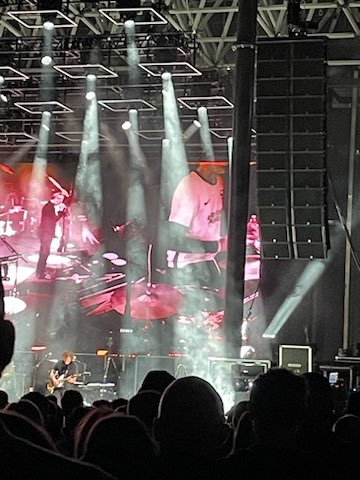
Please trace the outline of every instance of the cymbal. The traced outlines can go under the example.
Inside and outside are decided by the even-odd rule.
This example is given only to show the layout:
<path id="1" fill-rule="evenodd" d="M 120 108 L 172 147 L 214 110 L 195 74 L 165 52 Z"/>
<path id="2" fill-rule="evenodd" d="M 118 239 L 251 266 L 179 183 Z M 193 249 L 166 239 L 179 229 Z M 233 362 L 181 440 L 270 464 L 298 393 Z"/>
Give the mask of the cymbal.
<path id="1" fill-rule="evenodd" d="M 173 286 L 162 283 L 147 285 L 145 281 L 131 285 L 130 304 L 131 304 L 130 315 L 133 320 L 150 320 L 163 319 L 171 316 L 177 314 L 185 298 L 183 294 Z M 121 314 L 125 314 L 126 300 L 126 287 L 115 291 L 112 295 L 110 301 L 112 308 Z"/>
<path id="2" fill-rule="evenodd" d="M 0 163 L 0 170 L 11 175 L 14 175 L 14 171 L 8 166 L 4 164 Z"/>

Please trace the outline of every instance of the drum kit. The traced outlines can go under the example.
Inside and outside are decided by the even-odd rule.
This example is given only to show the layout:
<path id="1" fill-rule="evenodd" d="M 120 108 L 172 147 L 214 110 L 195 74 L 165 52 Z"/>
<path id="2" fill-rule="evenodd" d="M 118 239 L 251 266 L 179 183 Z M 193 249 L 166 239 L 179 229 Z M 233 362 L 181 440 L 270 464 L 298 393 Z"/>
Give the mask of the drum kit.
<path id="1" fill-rule="evenodd" d="M 164 283 L 152 283 L 151 272 L 152 267 L 151 254 L 152 246 L 149 245 L 146 277 L 141 278 L 137 281 L 130 284 L 123 280 L 125 274 L 121 277 L 122 282 L 92 293 L 87 293 L 87 287 L 80 294 L 80 302 L 85 311 L 87 316 L 101 315 L 111 311 L 115 311 L 122 315 L 128 315 L 133 322 L 145 322 L 145 329 L 149 329 L 153 321 L 175 320 L 178 324 L 180 329 L 189 326 L 200 327 L 210 333 L 221 328 L 223 317 L 223 296 L 219 290 L 197 286 L 177 286 Z M 103 255 L 112 265 L 125 266 L 127 262 L 111 251 Z"/>

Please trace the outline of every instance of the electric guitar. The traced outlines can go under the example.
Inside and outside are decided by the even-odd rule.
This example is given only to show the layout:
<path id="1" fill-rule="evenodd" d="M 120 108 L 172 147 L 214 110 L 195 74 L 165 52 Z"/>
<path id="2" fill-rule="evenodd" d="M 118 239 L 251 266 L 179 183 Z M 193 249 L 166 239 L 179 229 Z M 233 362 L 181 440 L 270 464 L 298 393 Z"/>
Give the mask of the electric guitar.
<path id="1" fill-rule="evenodd" d="M 56 378 L 55 381 L 51 378 L 48 382 L 46 388 L 50 395 L 52 395 L 53 394 L 55 390 L 63 388 L 65 382 L 70 382 L 71 384 L 73 380 L 74 382 L 79 375 L 80 374 L 75 374 L 67 376 L 65 375 L 67 374 L 63 374 Z"/>

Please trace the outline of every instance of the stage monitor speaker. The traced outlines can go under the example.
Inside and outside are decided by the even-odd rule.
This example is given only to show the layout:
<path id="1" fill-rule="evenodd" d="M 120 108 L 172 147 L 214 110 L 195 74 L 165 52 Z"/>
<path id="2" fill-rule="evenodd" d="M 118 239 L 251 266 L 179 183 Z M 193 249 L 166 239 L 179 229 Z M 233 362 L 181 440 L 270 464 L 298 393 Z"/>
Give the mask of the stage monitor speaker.
<path id="1" fill-rule="evenodd" d="M 310 346 L 294 345 L 279 345 L 279 366 L 287 369 L 292 371 L 297 374 L 301 374 L 309 372 L 312 372 L 312 349 Z"/>
<path id="2" fill-rule="evenodd" d="M 305 259 L 326 258 L 329 247 L 326 196 L 326 151 L 327 147 L 326 130 L 326 42 L 322 39 L 299 38 L 286 40 L 262 40 L 258 42 L 257 57 L 257 95 L 256 110 L 258 193 L 258 200 L 263 258 Z"/>
<path id="3" fill-rule="evenodd" d="M 233 400 L 235 404 L 241 401 L 249 399 L 249 393 L 254 380 L 259 374 L 267 372 L 271 365 L 271 361 L 267 360 L 258 360 L 234 358 L 209 357 L 209 371 L 208 373 L 210 382 L 219 392 L 228 390 L 229 384 L 233 392 Z"/>

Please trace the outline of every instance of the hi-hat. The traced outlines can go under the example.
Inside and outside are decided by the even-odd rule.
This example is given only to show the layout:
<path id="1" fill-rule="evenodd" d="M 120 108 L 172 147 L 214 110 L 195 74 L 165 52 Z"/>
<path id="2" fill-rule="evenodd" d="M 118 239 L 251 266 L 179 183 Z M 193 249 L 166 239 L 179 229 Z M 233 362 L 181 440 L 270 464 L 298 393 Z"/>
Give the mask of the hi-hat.
<path id="1" fill-rule="evenodd" d="M 181 292 L 171 285 L 163 284 L 155 284 L 147 285 L 145 281 L 131 286 L 130 303 L 130 315 L 133 320 L 151 320 L 167 318 L 178 313 L 185 297 Z M 121 314 L 125 314 L 126 300 L 126 287 L 115 290 L 111 297 L 110 302 L 112 308 Z"/>

